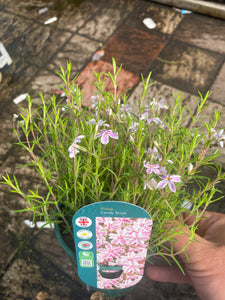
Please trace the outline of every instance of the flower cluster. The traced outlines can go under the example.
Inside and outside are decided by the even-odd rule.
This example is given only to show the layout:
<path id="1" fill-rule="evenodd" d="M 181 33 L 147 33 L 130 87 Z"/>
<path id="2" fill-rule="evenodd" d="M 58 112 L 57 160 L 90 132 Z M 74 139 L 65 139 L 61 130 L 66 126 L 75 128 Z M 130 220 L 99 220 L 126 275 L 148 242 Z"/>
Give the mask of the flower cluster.
<path id="1" fill-rule="evenodd" d="M 153 164 L 148 162 L 144 162 L 144 166 L 146 169 L 146 173 L 149 174 L 154 174 L 159 175 L 159 179 L 163 179 L 157 183 L 154 178 L 152 178 L 149 180 L 151 188 L 159 188 L 161 189 L 167 186 L 168 184 L 169 189 L 173 192 L 175 193 L 176 192 L 176 188 L 174 183 L 181 182 L 181 176 L 179 175 L 175 175 L 167 174 L 167 173 L 166 169 L 160 166 L 160 164 Z M 148 185 L 146 180 L 144 184 L 145 187 L 145 189 Z"/>
<path id="2" fill-rule="evenodd" d="M 175 183 L 181 182 L 181 176 L 175 175 L 167 174 L 166 168 L 160 165 L 159 163 L 155 164 L 152 162 L 145 162 L 144 160 L 143 164 L 146 169 L 146 173 L 150 175 L 158 175 L 161 180 L 157 183 L 154 177 L 148 179 L 149 183 L 147 185 L 147 180 L 143 180 L 143 184 L 144 190 L 146 187 L 153 188 L 157 188 L 162 189 L 168 185 L 169 188 L 174 194 L 176 191 Z M 155 111 L 159 112 L 161 108 L 162 109 L 169 109 L 165 104 L 165 100 L 161 99 L 159 102 L 154 101 L 150 102 L 149 106 L 144 108 L 144 113 L 137 116 L 138 120 L 145 120 L 148 126 L 151 127 L 151 122 L 165 129 L 166 128 L 169 130 L 168 126 L 158 117 L 155 117 Z M 120 138 L 118 132 L 113 132 L 110 128 L 109 130 L 110 125 L 106 121 L 101 119 L 97 120 L 95 118 L 91 118 L 86 124 L 95 126 L 97 133 L 95 137 L 96 138 L 100 137 L 100 140 L 103 145 L 108 145 L 110 138 L 117 140 Z M 132 108 L 128 105 L 121 104 L 118 111 L 117 116 L 118 121 L 131 119 Z M 68 148 L 69 156 L 70 158 L 74 158 L 75 154 L 79 152 L 76 147 L 77 143 L 81 143 L 81 138 L 86 137 L 83 135 L 79 135 Z M 134 137 L 134 133 L 138 131 L 140 123 L 138 122 L 133 122 L 129 127 L 129 141 L 135 143 Z M 156 147 L 154 149 L 148 148 L 145 152 L 147 155 L 153 153 L 152 157 L 155 161 L 157 159 L 161 160 L 161 157 Z M 99 100 L 104 101 L 104 98 L 94 97 L 94 106 L 92 106 L 95 115 L 98 116 L 99 115 L 98 108 Z M 107 129 L 100 129 L 101 126 L 107 127 Z M 170 159 L 167 163 L 173 163 Z M 152 118 L 148 117 L 152 114 Z"/>
<path id="3" fill-rule="evenodd" d="M 117 278 L 112 278 L 108 279 L 101 275 L 98 268 L 97 281 L 97 287 L 102 289 L 117 288 L 126 288 L 137 283 L 142 278 L 149 240 L 151 232 L 152 220 L 144 218 L 134 218 L 100 217 L 96 219 L 97 262 L 98 266 L 109 266 L 109 268 L 115 266 L 121 266 L 122 274 Z"/>

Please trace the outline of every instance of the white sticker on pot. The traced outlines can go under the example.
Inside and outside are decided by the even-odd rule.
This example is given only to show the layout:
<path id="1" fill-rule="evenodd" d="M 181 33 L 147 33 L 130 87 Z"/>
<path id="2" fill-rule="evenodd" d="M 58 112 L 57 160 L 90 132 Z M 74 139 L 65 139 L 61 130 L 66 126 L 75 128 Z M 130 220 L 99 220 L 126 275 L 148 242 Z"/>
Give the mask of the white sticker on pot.
<path id="1" fill-rule="evenodd" d="M 87 230 L 80 230 L 77 232 L 77 236 L 81 239 L 90 239 L 92 236 L 92 232 Z"/>
<path id="2" fill-rule="evenodd" d="M 90 218 L 84 217 L 80 217 L 78 218 L 77 218 L 75 222 L 77 226 L 81 227 L 86 228 L 90 226 L 91 226 L 92 222 Z"/>
<path id="3" fill-rule="evenodd" d="M 90 251 L 80 251 L 78 257 L 79 255 L 79 258 L 80 266 L 85 268 L 94 267 L 94 253 Z"/>
<path id="4" fill-rule="evenodd" d="M 83 250 L 88 250 L 92 249 L 93 245 L 91 242 L 87 241 L 82 241 L 78 243 L 78 248 L 82 249 Z"/>

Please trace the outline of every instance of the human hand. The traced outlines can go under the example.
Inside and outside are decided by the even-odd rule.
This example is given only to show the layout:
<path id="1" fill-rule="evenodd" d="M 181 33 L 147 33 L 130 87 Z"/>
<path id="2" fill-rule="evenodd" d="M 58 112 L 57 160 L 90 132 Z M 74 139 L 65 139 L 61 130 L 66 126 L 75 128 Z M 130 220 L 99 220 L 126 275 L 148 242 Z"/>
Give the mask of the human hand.
<path id="1" fill-rule="evenodd" d="M 225 300 L 225 214 L 210 212 L 206 212 L 203 219 L 198 222 L 198 228 L 195 237 L 195 241 L 189 244 L 185 250 L 189 258 L 188 262 L 184 253 L 179 254 L 185 273 L 185 277 L 177 266 L 162 266 L 150 265 L 146 267 L 146 275 L 151 279 L 162 282 L 185 283 L 189 283 L 193 285 L 201 300 Z M 188 229 L 187 234 L 183 234 L 176 237 L 176 241 L 173 245 L 175 252 L 181 251 L 185 245 L 189 242 Z M 191 226 L 196 218 L 185 213 L 183 216 L 184 224 Z"/>

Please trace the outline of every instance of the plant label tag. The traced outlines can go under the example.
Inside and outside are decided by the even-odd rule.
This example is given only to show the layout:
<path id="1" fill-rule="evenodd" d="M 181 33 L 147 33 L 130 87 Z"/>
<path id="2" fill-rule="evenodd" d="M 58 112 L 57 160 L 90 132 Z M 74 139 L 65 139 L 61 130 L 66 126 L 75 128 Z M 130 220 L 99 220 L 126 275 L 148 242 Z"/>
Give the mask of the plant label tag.
<path id="1" fill-rule="evenodd" d="M 152 220 L 150 216 L 144 209 L 129 203 L 113 201 L 106 201 L 92 204 L 83 207 L 77 211 L 72 220 L 76 253 L 78 273 L 79 277 L 85 284 L 98 289 L 111 290 L 128 288 L 136 284 L 142 279 L 152 226 Z"/>

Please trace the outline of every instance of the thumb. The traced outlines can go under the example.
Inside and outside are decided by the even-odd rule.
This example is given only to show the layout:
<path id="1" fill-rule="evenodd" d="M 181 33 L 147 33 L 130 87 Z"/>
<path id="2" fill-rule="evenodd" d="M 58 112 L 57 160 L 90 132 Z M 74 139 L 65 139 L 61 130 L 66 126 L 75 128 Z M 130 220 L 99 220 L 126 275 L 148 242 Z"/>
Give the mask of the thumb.
<path id="1" fill-rule="evenodd" d="M 151 279 L 157 281 L 163 282 L 180 283 L 190 283 L 189 276 L 187 275 L 183 275 L 180 269 L 176 266 L 160 266 L 148 265 L 145 270 L 145 274 Z"/>

